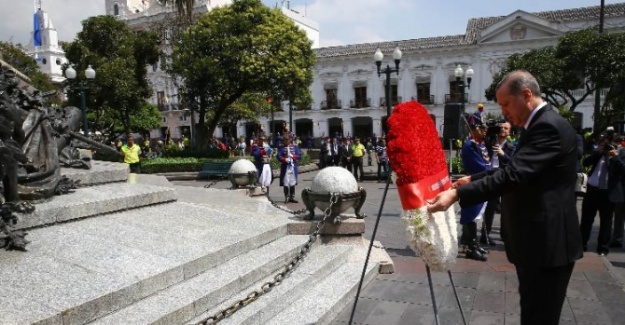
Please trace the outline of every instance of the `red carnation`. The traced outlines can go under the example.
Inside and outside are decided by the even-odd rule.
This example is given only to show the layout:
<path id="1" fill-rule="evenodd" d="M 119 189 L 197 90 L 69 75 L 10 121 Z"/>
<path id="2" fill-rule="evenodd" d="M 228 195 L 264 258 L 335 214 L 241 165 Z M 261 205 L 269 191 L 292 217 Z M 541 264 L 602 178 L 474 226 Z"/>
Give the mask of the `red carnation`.
<path id="1" fill-rule="evenodd" d="M 411 209 L 420 207 L 429 199 L 450 186 L 449 176 L 447 172 L 446 159 L 434 124 L 425 107 L 415 101 L 410 101 L 396 106 L 387 122 L 389 127 L 387 153 L 392 167 L 397 176 L 396 181 L 404 209 Z M 412 192 L 407 195 L 415 196 L 405 200 L 403 196 L 406 191 Z"/>

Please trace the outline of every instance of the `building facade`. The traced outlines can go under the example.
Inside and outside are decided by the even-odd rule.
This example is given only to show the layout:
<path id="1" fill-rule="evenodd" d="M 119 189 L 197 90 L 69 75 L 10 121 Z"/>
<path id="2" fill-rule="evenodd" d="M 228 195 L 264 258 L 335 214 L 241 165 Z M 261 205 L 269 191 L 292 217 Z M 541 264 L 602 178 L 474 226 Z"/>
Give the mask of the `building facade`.
<path id="1" fill-rule="evenodd" d="M 462 98 L 466 98 L 465 109 L 467 113 L 475 112 L 477 103 L 484 103 L 486 111 L 500 116 L 500 110 L 496 103 L 488 102 L 484 93 L 493 80 L 493 76 L 501 69 L 510 55 L 557 44 L 559 37 L 569 32 L 596 26 L 599 20 L 599 6 L 590 7 L 531 13 L 519 10 L 505 16 L 476 18 L 469 20 L 465 34 L 416 39 L 331 47 L 316 49 L 317 63 L 314 68 L 314 81 L 310 88 L 314 102 L 310 110 L 297 110 L 292 112 L 293 125 L 290 129 L 298 135 L 312 135 L 316 137 L 335 134 L 367 136 L 383 134 L 387 112 L 385 102 L 385 74 L 379 75 L 372 55 L 379 48 L 384 54 L 383 68 L 388 64 L 393 68 L 392 52 L 397 46 L 403 53 L 398 72 L 391 75 L 391 97 L 393 104 L 410 100 L 417 100 L 429 109 L 442 138 L 446 124 L 455 125 L 450 116 L 446 116 L 445 105 L 462 103 Z M 605 18 L 604 31 L 609 32 L 625 32 L 625 3 L 605 5 Z M 576 110 L 576 119 L 581 127 L 591 127 L 594 98 L 591 94 Z M 471 84 L 462 97 L 454 72 L 459 65 L 466 71 L 470 66 L 474 71 Z M 281 131 L 284 126 L 288 127 L 289 115 L 288 109 L 284 109 L 274 115 L 274 130 Z M 265 130 L 271 130 L 271 120 L 265 117 L 261 122 Z M 580 90 L 580 96 L 585 92 Z"/>
<path id="2" fill-rule="evenodd" d="M 592 27 L 598 24 L 600 7 L 589 7 L 530 13 L 519 10 L 504 16 L 473 18 L 468 21 L 465 34 L 330 47 L 316 48 L 317 62 L 314 68 L 314 81 L 310 88 L 313 100 L 312 106 L 289 111 L 287 102 L 281 102 L 273 117 L 262 117 L 259 123 L 239 122 L 234 135 L 248 137 L 261 131 L 282 132 L 287 129 L 301 136 L 306 135 L 317 137 L 334 134 L 367 136 L 384 133 L 386 115 L 385 94 L 385 74 L 379 76 L 372 56 L 378 47 L 386 55 L 382 66 L 393 65 L 391 54 L 397 46 L 403 53 L 398 72 L 391 75 L 390 82 L 392 104 L 415 99 L 425 105 L 442 137 L 446 126 L 454 124 L 451 118 L 445 114 L 445 106 L 464 102 L 464 111 L 472 113 L 478 103 L 484 103 L 487 112 L 499 115 L 499 107 L 484 97 L 484 92 L 510 55 L 557 44 L 559 37 L 569 32 Z M 176 84 L 158 65 L 150 68 L 150 76 L 155 94 L 150 100 L 159 106 L 163 119 L 162 128 L 151 131 L 151 136 L 178 138 L 191 135 L 191 116 L 179 106 Z M 173 12 L 173 8 L 163 6 L 155 0 L 106 0 L 106 13 L 120 17 L 135 29 L 143 28 Z M 604 28 L 606 32 L 625 32 L 625 3 L 605 5 L 605 21 Z M 319 27 L 315 22 L 288 8 L 288 1 L 281 1 L 282 11 L 305 31 L 315 47 L 319 42 Z M 582 127 L 592 127 L 592 109 L 595 98 L 591 95 L 576 110 L 576 119 Z M 471 67 L 474 72 L 470 86 L 462 94 L 454 72 L 459 65 L 466 71 Z M 232 0 L 196 0 L 196 13 L 205 12 L 215 7 L 230 4 Z M 224 132 L 219 128 L 214 135 L 222 136 Z M 288 125 L 289 114 L 292 114 L 293 125 Z M 170 50 L 165 43 L 164 51 Z"/>

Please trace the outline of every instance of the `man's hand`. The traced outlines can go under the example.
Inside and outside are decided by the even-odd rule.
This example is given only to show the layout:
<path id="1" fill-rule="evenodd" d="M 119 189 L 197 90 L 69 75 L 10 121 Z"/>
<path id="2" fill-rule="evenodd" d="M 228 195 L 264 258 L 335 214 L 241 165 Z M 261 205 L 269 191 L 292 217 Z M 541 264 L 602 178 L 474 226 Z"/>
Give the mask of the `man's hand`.
<path id="1" fill-rule="evenodd" d="M 495 152 L 499 157 L 500 155 L 500 157 L 505 155 L 504 151 L 502 149 L 499 145 L 494 145 L 492 148 L 493 152 Z"/>
<path id="2" fill-rule="evenodd" d="M 456 188 L 462 185 L 469 183 L 471 180 L 471 176 L 464 176 L 452 184 L 452 188 Z"/>
<path id="3" fill-rule="evenodd" d="M 427 202 L 428 203 L 427 208 L 427 212 L 432 213 L 447 210 L 452 204 L 458 200 L 458 197 L 456 189 L 451 189 L 440 193 L 433 199 Z"/>

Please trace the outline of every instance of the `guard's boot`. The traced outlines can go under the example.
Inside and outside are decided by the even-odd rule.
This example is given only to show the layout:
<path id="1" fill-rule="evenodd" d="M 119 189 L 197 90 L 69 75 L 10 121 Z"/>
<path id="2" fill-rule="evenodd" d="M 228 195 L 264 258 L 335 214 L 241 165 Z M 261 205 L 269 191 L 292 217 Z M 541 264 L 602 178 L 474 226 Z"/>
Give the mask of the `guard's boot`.
<path id="1" fill-rule="evenodd" d="M 470 222 L 466 224 L 467 236 L 468 243 L 467 248 L 465 251 L 465 257 L 476 260 L 485 261 L 487 260 L 486 253 L 484 249 L 480 247 L 477 238 L 477 224 L 474 222 Z"/>
<path id="2" fill-rule="evenodd" d="M 469 243 L 468 236 L 468 235 L 470 231 L 467 224 L 463 224 L 462 227 L 462 233 L 460 238 L 460 242 L 462 249 L 463 252 L 466 252 L 467 247 Z"/>

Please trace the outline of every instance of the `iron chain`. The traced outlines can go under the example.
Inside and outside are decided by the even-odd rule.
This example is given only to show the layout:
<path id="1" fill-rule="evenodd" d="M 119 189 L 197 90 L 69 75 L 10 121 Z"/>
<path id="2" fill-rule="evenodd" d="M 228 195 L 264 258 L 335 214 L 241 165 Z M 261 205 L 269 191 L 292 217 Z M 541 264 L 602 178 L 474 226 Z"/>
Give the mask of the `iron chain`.
<path id="1" fill-rule="evenodd" d="M 278 209 L 285 212 L 298 216 L 308 212 L 308 210 L 309 209 L 305 208 L 298 210 L 293 211 L 293 210 L 288 209 L 283 206 L 279 205 L 277 202 L 272 200 L 267 196 L 267 198 L 272 205 L 273 206 Z"/>
<path id="2" fill-rule="evenodd" d="M 323 230 L 327 219 L 330 217 L 333 205 L 338 202 L 339 195 L 336 193 L 331 193 L 330 198 L 329 205 L 324 211 L 324 215 L 322 220 L 318 222 L 315 231 L 310 235 L 307 243 L 301 248 L 299 253 L 283 268 L 283 270 L 274 276 L 273 280 L 267 282 L 261 285 L 259 290 L 253 291 L 244 298 L 236 301 L 228 308 L 220 310 L 215 314 L 196 323 L 195 325 L 212 325 L 218 323 L 254 301 L 264 294 L 270 292 L 274 287 L 278 285 L 295 270 L 300 263 L 309 252 L 312 246 L 318 238 L 319 233 Z"/>

